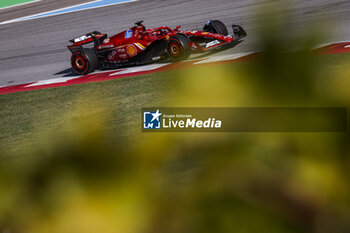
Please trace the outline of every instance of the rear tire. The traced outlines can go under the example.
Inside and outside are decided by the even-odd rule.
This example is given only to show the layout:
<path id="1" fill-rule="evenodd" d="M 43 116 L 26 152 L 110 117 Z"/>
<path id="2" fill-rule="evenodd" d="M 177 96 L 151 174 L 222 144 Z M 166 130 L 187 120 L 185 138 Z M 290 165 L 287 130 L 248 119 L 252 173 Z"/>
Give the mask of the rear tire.
<path id="1" fill-rule="evenodd" d="M 168 44 L 167 49 L 169 56 L 172 61 L 176 62 L 187 59 L 190 55 L 190 40 L 186 35 L 182 34 L 178 34 L 178 35 L 171 37 Z"/>
<path id="2" fill-rule="evenodd" d="M 209 20 L 205 25 L 203 29 L 203 31 L 208 32 L 220 34 L 226 36 L 228 35 L 228 30 L 224 23 L 218 20 Z"/>
<path id="3" fill-rule="evenodd" d="M 71 64 L 73 69 L 77 74 L 84 75 L 92 72 L 96 69 L 98 62 L 96 54 L 94 50 L 95 49 L 83 49 L 81 50 L 73 53 L 71 59 Z"/>

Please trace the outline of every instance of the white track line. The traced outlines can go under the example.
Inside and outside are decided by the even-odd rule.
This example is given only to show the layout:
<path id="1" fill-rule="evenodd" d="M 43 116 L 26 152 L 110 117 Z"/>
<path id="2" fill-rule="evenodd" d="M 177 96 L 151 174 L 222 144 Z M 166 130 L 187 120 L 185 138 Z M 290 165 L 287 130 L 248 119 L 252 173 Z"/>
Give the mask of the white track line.
<path id="1" fill-rule="evenodd" d="M 230 60 L 232 60 L 247 56 L 251 54 L 257 53 L 255 52 L 246 52 L 244 53 L 239 53 L 235 54 L 223 55 L 209 57 L 204 60 L 194 63 L 195 65 L 200 64 L 202 64 L 216 62 Z"/>
<path id="2" fill-rule="evenodd" d="M 77 79 L 75 77 L 73 78 L 69 77 L 71 78 L 59 78 L 44 80 L 39 81 L 26 86 L 24 87 L 30 87 L 43 85 L 59 83 L 63 83 L 73 79 Z"/>
<path id="3" fill-rule="evenodd" d="M 170 63 L 165 63 L 167 64 L 154 64 L 142 66 L 138 67 L 128 68 L 118 72 L 110 74 L 109 76 L 113 76 L 122 74 L 126 74 L 139 72 L 152 70 L 160 68 L 169 64 Z"/>
<path id="4" fill-rule="evenodd" d="M 328 42 L 320 44 L 312 48 L 313 49 L 318 49 L 326 46 L 342 43 L 350 43 L 350 41 L 338 41 L 334 42 Z"/>
<path id="5" fill-rule="evenodd" d="M 23 3 L 21 3 L 14 5 L 0 8 L 0 12 L 2 10 L 4 10 L 15 7 L 26 5 L 38 2 L 42 1 L 40 0 L 36 0 L 32 1 Z"/>
<path id="6" fill-rule="evenodd" d="M 94 0 L 96 1 L 88 2 L 84 3 L 67 7 L 62 8 L 36 14 L 23 17 L 10 20 L 6 21 L 0 22 L 0 25 L 18 22 L 27 21 L 35 19 L 43 18 L 71 13 L 93 9 L 115 5 L 117 5 L 127 3 L 138 1 L 139 0 L 127 0 L 123 2 L 119 2 L 113 3 L 107 5 L 103 5 L 94 7 L 92 7 L 81 9 L 71 11 L 67 11 L 71 8 L 74 8 L 102 1 L 103 0 Z M 66 12 L 58 13 L 54 13 L 58 11 L 64 11 Z"/>

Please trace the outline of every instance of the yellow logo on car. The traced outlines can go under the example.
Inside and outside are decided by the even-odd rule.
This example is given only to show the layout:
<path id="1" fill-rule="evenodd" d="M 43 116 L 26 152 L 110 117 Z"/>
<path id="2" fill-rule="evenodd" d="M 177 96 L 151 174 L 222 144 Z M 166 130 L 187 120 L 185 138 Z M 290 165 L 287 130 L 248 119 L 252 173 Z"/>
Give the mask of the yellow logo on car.
<path id="1" fill-rule="evenodd" d="M 133 45 L 129 45 L 127 48 L 127 53 L 131 56 L 135 56 L 137 54 L 137 50 L 135 46 Z"/>

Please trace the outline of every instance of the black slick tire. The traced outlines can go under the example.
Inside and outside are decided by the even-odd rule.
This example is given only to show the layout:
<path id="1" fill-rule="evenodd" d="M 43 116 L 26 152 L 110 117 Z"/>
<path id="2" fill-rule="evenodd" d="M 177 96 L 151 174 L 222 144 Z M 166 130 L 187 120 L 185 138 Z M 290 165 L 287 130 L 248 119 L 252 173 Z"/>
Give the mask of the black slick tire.
<path id="1" fill-rule="evenodd" d="M 208 32 L 220 34 L 226 36 L 228 35 L 228 30 L 224 23 L 218 20 L 209 20 L 205 25 L 203 29 L 203 31 Z"/>
<path id="2" fill-rule="evenodd" d="M 71 62 L 72 68 L 77 74 L 84 75 L 92 72 L 96 69 L 98 62 L 96 54 L 94 50 L 95 49 L 83 49 L 81 50 L 73 53 L 71 58 Z"/>
<path id="3" fill-rule="evenodd" d="M 190 53 L 190 40 L 186 35 L 182 34 L 178 34 L 174 36 L 170 38 L 170 39 L 167 46 L 167 51 L 171 60 L 174 62 L 176 62 L 187 59 L 189 57 Z"/>

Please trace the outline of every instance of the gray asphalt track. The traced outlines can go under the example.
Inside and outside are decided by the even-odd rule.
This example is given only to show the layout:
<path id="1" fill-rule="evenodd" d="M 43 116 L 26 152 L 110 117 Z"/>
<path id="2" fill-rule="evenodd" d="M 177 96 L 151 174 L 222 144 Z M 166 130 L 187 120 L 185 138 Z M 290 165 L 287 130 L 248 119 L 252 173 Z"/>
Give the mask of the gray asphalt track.
<path id="1" fill-rule="evenodd" d="M 11 24 L 0 25 L 0 86 L 4 86 L 62 77 L 70 67 L 70 53 L 67 49 L 68 40 L 94 30 L 98 30 L 111 35 L 132 25 L 139 20 L 145 20 L 145 26 L 152 27 L 167 25 L 173 27 L 180 24 L 186 29 L 196 28 L 200 29 L 208 19 L 219 19 L 228 24 L 233 23 L 242 25 L 247 31 L 249 35 L 245 41 L 234 48 L 223 53 L 234 53 L 254 50 L 255 38 L 258 28 L 259 17 L 256 13 L 263 5 L 273 10 L 276 6 L 271 1 L 267 3 L 255 0 L 140 0 L 135 2 L 84 11 Z M 320 22 L 319 18 L 325 19 L 328 25 L 323 29 L 333 35 L 332 40 L 350 40 L 350 1 L 336 0 L 332 1 L 322 0 L 295 0 L 288 11 L 292 18 L 292 23 L 301 29 L 307 28 L 309 21 Z M 0 21 L 6 20 L 29 15 L 82 2 L 83 0 L 59 0 L 45 0 L 32 5 L 0 11 Z"/>

